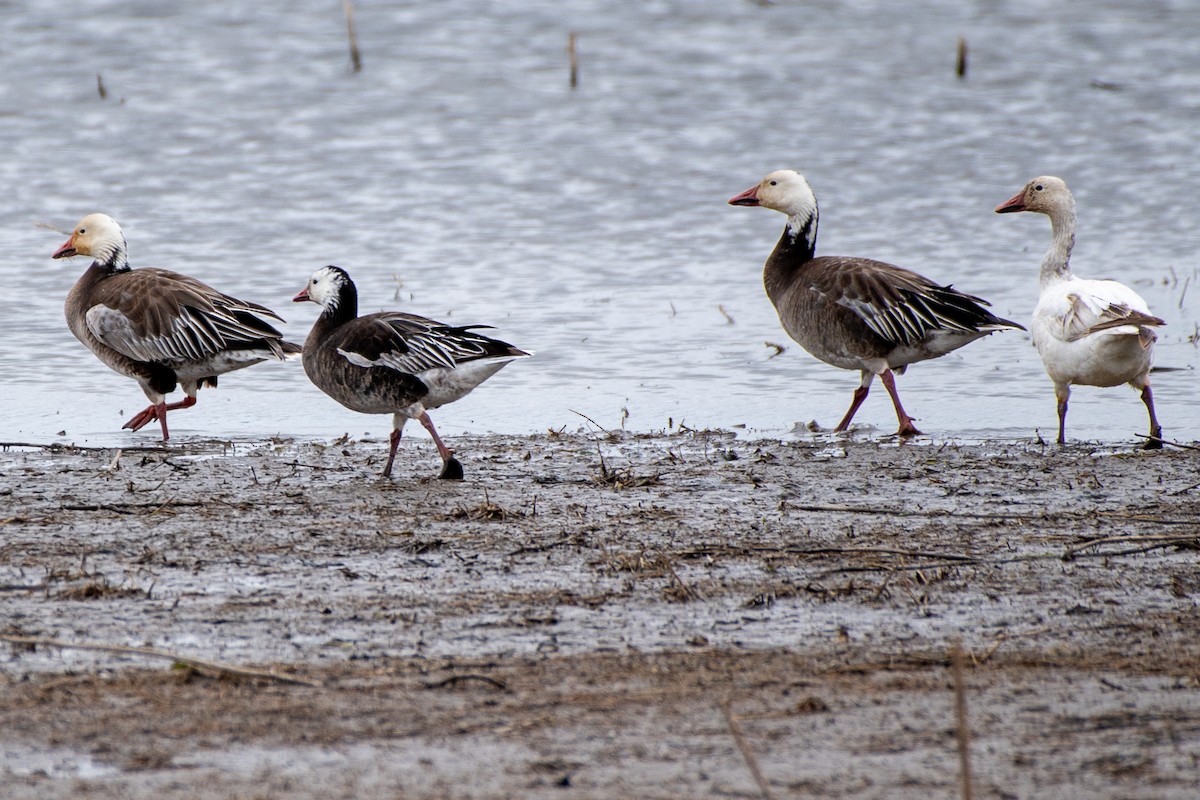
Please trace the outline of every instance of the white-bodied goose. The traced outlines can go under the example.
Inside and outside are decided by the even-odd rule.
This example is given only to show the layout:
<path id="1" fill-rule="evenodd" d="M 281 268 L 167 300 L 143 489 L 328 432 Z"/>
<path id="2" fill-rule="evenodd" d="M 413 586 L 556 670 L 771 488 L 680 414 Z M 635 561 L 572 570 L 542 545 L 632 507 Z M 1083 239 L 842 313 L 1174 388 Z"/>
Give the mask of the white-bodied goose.
<path id="1" fill-rule="evenodd" d="M 1032 338 L 1055 389 L 1059 422 L 1058 444 L 1065 443 L 1065 423 L 1071 384 L 1107 387 L 1128 383 L 1138 390 L 1149 414 L 1150 434 L 1145 449 L 1161 449 L 1163 432 L 1156 418 L 1149 378 L 1156 333 L 1152 328 L 1166 323 L 1150 313 L 1147 303 L 1135 291 L 1117 281 L 1081 279 L 1070 272 L 1069 259 L 1074 244 L 1076 219 L 1074 198 L 1062 179 L 1045 175 L 1029 182 L 1018 194 L 994 209 L 998 213 L 1029 211 L 1048 215 L 1052 228 L 1052 242 L 1040 265 L 1040 298 L 1033 315 Z"/>
<path id="2" fill-rule="evenodd" d="M 357 289 L 345 270 L 333 265 L 316 270 L 305 288 L 294 297 L 294 302 L 313 301 L 324 308 L 306 340 L 303 358 L 304 369 L 314 385 L 350 410 L 371 414 L 394 414 L 389 453 L 383 476 L 389 478 L 404 425 L 408 419 L 417 419 L 432 436 L 443 462 L 442 478 L 462 479 L 462 467 L 439 436 L 427 411 L 460 399 L 512 360 L 530 355 L 506 343 L 476 333 L 471 329 L 488 326 L 450 326 L 412 314 L 386 311 L 358 317 Z"/>
<path id="3" fill-rule="evenodd" d="M 899 437 L 920 434 L 900 402 L 892 371 L 902 374 L 909 364 L 942 356 L 998 329 L 1023 327 L 987 312 L 984 300 L 935 283 L 913 271 L 883 262 L 863 258 L 832 256 L 814 257 L 819 217 L 817 201 L 807 179 L 793 170 L 772 171 L 756 186 L 728 200 L 731 205 L 760 206 L 783 212 L 788 218 L 785 230 L 764 268 L 765 289 L 789 335 L 812 355 L 830 365 L 861 371 L 861 382 L 849 408 L 834 431 L 844 432 L 867 395 L 874 377 L 878 375 L 891 397 L 899 423 Z"/>
<path id="4" fill-rule="evenodd" d="M 281 333 L 259 317 L 283 321 L 268 308 L 227 296 L 196 279 L 167 270 L 151 268 L 130 269 L 125 238 L 119 225 L 106 214 L 90 214 L 79 223 L 68 240 L 51 255 L 56 259 L 82 255 L 95 259 L 66 297 L 65 312 L 70 331 L 114 371 L 137 380 L 151 404 L 122 426 L 135 431 L 157 419 L 165 442 L 169 437 L 166 412 L 195 406 L 197 390 L 204 385 L 217 386 L 219 375 L 270 359 L 282 360 L 300 353 L 300 346 L 284 341 Z M 182 401 L 166 404 L 165 397 L 179 385 L 186 395 Z"/>

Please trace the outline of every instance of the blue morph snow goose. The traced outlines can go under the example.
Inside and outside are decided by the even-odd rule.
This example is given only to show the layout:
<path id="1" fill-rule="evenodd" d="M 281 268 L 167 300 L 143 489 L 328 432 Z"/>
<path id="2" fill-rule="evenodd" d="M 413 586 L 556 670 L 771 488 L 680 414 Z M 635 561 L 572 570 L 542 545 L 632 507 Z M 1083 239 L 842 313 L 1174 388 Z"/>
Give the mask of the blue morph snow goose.
<path id="1" fill-rule="evenodd" d="M 166 412 L 195 406 L 198 388 L 215 385 L 222 374 L 270 359 L 282 360 L 300 353 L 300 347 L 285 340 L 263 317 L 282 322 L 281 318 L 265 307 L 228 296 L 193 278 L 163 269 L 130 267 L 125 237 L 119 225 L 106 214 L 89 214 L 78 224 L 68 240 L 51 255 L 55 259 L 84 255 L 95 259 L 69 292 L 64 309 L 70 331 L 112 370 L 137 380 L 151 404 L 122 426 L 135 431 L 158 419 L 164 442 L 169 438 Z M 186 395 L 182 401 L 166 404 L 165 397 L 179 385 Z"/>
<path id="2" fill-rule="evenodd" d="M 357 289 L 345 269 L 330 265 L 315 271 L 305 288 L 293 298 L 295 302 L 312 301 L 324 308 L 307 338 L 302 362 L 309 378 L 319 389 L 350 410 L 371 414 L 392 413 L 393 422 L 388 459 L 382 475 L 389 478 L 404 425 L 408 419 L 417 419 L 430 434 L 444 463 L 441 478 L 462 479 L 462 467 L 438 434 L 427 411 L 460 399 L 512 360 L 530 355 L 506 343 L 474 332 L 473 328 L 488 326 L 450 326 L 416 315 L 391 310 L 358 317 Z"/>
<path id="3" fill-rule="evenodd" d="M 1046 175 L 1030 181 L 1019 193 L 994 209 L 998 213 L 1029 211 L 1048 215 L 1052 228 L 1052 242 L 1040 266 L 1040 298 L 1033 315 L 1032 338 L 1055 389 L 1059 421 L 1058 444 L 1065 444 L 1065 423 L 1071 384 L 1107 387 L 1128 383 L 1138 390 L 1149 414 L 1150 434 L 1144 449 L 1162 448 L 1162 429 L 1156 417 L 1149 380 L 1154 344 L 1158 336 L 1152 328 L 1166 324 L 1162 319 L 1152 315 L 1145 300 L 1133 290 L 1117 281 L 1081 279 L 1070 272 L 1069 261 L 1075 238 L 1076 215 L 1074 198 L 1062 179 Z"/>
<path id="4" fill-rule="evenodd" d="M 898 436 L 904 437 L 920 434 L 900 401 L 892 372 L 903 374 L 909 364 L 942 356 L 990 333 L 1006 328 L 1024 329 L 1018 324 L 995 316 L 985 309 L 986 301 L 936 283 L 912 271 L 887 263 L 864 258 L 833 256 L 814 257 L 819 217 L 817 201 L 808 180 L 793 170 L 779 170 L 766 175 L 759 184 L 728 200 L 731 205 L 766 207 L 783 213 L 788 217 L 784 233 L 763 268 L 765 288 L 787 333 L 813 356 L 833 366 L 861 371 L 861 380 L 848 410 L 834 431 L 845 431 L 868 393 L 871 382 L 878 375 L 892 399 L 899 422 Z"/>

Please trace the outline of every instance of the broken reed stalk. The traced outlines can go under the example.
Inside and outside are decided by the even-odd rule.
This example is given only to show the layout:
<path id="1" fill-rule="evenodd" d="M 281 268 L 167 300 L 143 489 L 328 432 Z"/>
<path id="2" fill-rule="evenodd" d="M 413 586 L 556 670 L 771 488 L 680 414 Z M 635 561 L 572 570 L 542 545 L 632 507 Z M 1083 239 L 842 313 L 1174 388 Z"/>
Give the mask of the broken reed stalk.
<path id="1" fill-rule="evenodd" d="M 352 0 L 343 0 L 343 6 L 347 24 L 348 36 L 353 69 L 356 74 L 362 70 L 362 61 L 357 41 L 354 14 L 353 4 Z"/>
<path id="2" fill-rule="evenodd" d="M 104 652 L 127 655 L 137 655 L 169 660 L 173 662 L 180 663 L 199 670 L 250 678 L 268 680 L 317 688 L 323 685 L 320 681 L 301 678 L 270 671 L 235 666 L 230 664 L 182 655 L 155 648 L 83 642 L 70 642 L 51 638 L 5 634 L 0 634 L 0 640 L 18 644 Z"/>
<path id="3" fill-rule="evenodd" d="M 957 77 L 961 79 L 966 77 L 967 73 L 967 43 L 965 38 L 960 36 L 957 41 L 957 49 L 956 72 Z"/>
<path id="4" fill-rule="evenodd" d="M 568 38 L 567 51 L 569 59 L 569 84 L 572 89 L 577 88 L 578 82 L 578 60 L 576 43 L 577 35 L 575 32 L 570 32 Z"/>
<path id="5" fill-rule="evenodd" d="M 967 707 L 963 675 L 963 664 L 964 656 L 960 639 L 955 638 L 952 646 L 951 661 L 955 699 L 956 733 L 960 770 L 960 787 L 963 800 L 973 800 L 973 785 L 970 764 L 970 735 L 967 716 Z"/>
<path id="6" fill-rule="evenodd" d="M 101 100 L 107 99 L 107 91 L 104 84 L 101 73 L 97 73 L 96 76 L 98 93 Z"/>
<path id="7" fill-rule="evenodd" d="M 768 784 L 748 743 L 730 707 L 730 702 L 728 699 L 720 704 L 721 710 L 730 733 L 751 774 L 757 785 L 763 800 L 774 800 Z"/>

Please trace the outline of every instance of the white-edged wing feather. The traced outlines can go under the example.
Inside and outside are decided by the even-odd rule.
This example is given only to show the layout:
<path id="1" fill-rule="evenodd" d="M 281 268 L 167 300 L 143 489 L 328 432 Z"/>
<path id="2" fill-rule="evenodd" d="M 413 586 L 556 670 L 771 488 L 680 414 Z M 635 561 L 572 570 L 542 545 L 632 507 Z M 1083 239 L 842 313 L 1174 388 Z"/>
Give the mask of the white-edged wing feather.
<path id="1" fill-rule="evenodd" d="M 504 358 L 508 361 L 512 356 L 494 352 L 496 342 L 461 328 L 453 328 L 418 316 L 397 312 L 376 315 L 370 320 L 374 330 L 364 339 L 380 354 L 373 358 L 364 353 L 338 348 L 337 352 L 353 364 L 360 367 L 385 367 L 404 374 L 420 375 L 431 370 L 453 370 L 468 362 L 483 359 Z"/>
<path id="2" fill-rule="evenodd" d="M 1152 315 L 1144 299 L 1129 287 L 1113 280 L 1088 280 L 1074 277 L 1047 288 L 1040 300 L 1036 315 L 1050 319 L 1052 324 L 1045 327 L 1050 334 L 1064 341 L 1072 342 L 1097 333 L 1137 335 L 1139 326 L 1164 325 L 1164 321 Z"/>
<path id="3" fill-rule="evenodd" d="M 173 364 L 204 361 L 232 349 L 261 344 L 264 349 L 271 348 L 264 341 L 270 328 L 259 321 L 260 328 L 252 327 L 237 317 L 236 313 L 255 314 L 274 317 L 271 313 L 259 307 L 230 302 L 231 298 L 222 298 L 205 309 L 182 304 L 169 319 L 169 326 L 157 333 L 150 333 L 145 325 L 139 326 L 121 310 L 104 304 L 96 304 L 86 311 L 85 320 L 88 329 L 99 341 L 126 356 L 139 361 Z"/>

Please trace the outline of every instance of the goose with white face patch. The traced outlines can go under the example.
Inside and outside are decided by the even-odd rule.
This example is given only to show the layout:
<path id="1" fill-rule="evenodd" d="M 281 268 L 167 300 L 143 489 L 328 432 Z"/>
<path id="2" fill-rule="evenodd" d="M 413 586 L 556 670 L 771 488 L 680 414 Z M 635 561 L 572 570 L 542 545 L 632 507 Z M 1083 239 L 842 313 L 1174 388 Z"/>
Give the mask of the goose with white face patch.
<path id="1" fill-rule="evenodd" d="M 348 409 L 368 414 L 394 414 L 389 453 L 382 477 L 390 477 L 402 430 L 408 419 L 417 419 L 432 436 L 443 462 L 442 478 L 462 479 L 462 466 L 439 436 L 427 411 L 460 399 L 511 361 L 530 354 L 506 343 L 475 333 L 473 329 L 487 326 L 449 326 L 417 315 L 388 311 L 358 317 L 357 289 L 345 270 L 333 265 L 316 270 L 305 288 L 293 298 L 295 302 L 312 301 L 324 308 L 304 344 L 303 364 L 308 377 L 321 390 Z"/>
<path id="2" fill-rule="evenodd" d="M 282 322 L 281 318 L 265 307 L 226 295 L 191 277 L 163 269 L 130 267 L 125 237 L 119 225 L 106 214 L 90 214 L 79 223 L 68 240 L 51 255 L 55 259 L 84 255 L 95 259 L 69 292 L 64 309 L 70 331 L 110 368 L 138 381 L 151 404 L 122 426 L 135 431 L 158 419 L 164 442 L 169 438 L 166 412 L 195 406 L 197 390 L 206 385 L 216 387 L 219 375 L 271 359 L 282 360 L 300 354 L 300 347 L 287 341 L 263 317 Z M 165 397 L 179 385 L 186 397 L 177 403 L 165 403 Z"/>
<path id="3" fill-rule="evenodd" d="M 902 374 L 910 364 L 944 355 L 1000 329 L 1024 329 L 985 310 L 986 301 L 936 283 L 906 268 L 865 258 L 834 256 L 814 257 L 819 216 L 816 198 L 807 179 L 793 170 L 779 170 L 766 175 L 758 185 L 728 200 L 731 205 L 760 206 L 784 213 L 788 217 L 784 233 L 766 263 L 763 274 L 766 291 L 789 335 L 813 356 L 833 366 L 861 371 L 861 380 L 851 404 L 834 432 L 846 432 L 877 374 L 890 394 L 899 423 L 898 435 L 904 437 L 921 434 L 900 402 L 892 372 Z"/>
<path id="4" fill-rule="evenodd" d="M 1040 267 L 1040 294 L 1031 325 L 1033 342 L 1054 385 L 1059 419 L 1058 444 L 1065 444 L 1065 423 L 1071 384 L 1106 387 L 1127 383 L 1139 390 L 1149 415 L 1150 433 L 1145 449 L 1162 448 L 1162 429 L 1156 418 L 1149 378 L 1157 327 L 1167 323 L 1150 313 L 1146 301 L 1132 289 L 1116 281 L 1083 279 L 1071 274 L 1069 262 L 1075 239 L 1075 200 L 1063 179 L 1045 175 L 1031 181 L 1016 195 L 994 209 L 998 213 L 1029 211 L 1048 215 L 1052 228 L 1052 241 Z"/>

